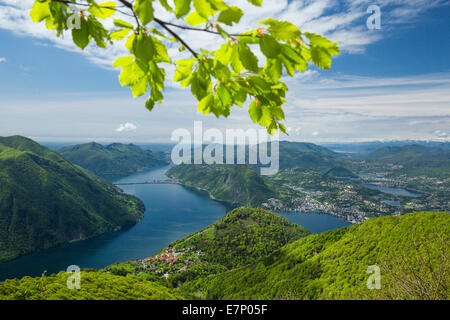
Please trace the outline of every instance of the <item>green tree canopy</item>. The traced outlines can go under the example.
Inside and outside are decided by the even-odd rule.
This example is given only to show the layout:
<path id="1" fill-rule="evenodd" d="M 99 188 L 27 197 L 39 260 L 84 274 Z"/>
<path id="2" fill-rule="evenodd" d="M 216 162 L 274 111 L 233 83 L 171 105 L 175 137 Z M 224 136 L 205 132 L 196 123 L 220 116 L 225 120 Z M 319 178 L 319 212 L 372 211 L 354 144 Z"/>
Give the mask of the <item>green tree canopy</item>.
<path id="1" fill-rule="evenodd" d="M 176 66 L 174 81 L 179 82 L 182 87 L 189 87 L 198 102 L 198 111 L 207 115 L 211 113 L 218 117 L 223 116 L 228 117 L 233 106 L 243 106 L 245 102 L 250 101 L 248 112 L 252 121 L 266 127 L 269 132 L 280 130 L 286 133 L 286 129 L 281 122 L 286 118 L 283 109 L 288 88 L 282 80 L 283 75 L 294 76 L 296 72 L 304 72 L 311 63 L 323 69 L 330 69 L 332 56 L 340 53 L 337 44 L 317 34 L 303 33 L 292 23 L 269 18 L 259 22 L 255 29 L 236 33 L 226 32 L 229 28 L 239 24 L 244 14 L 243 9 L 228 4 L 223 0 L 174 0 L 170 3 L 166 0 L 139 0 L 131 1 L 121 0 L 98 3 L 92 0 L 36 0 L 30 13 L 33 22 L 45 22 L 46 28 L 56 30 L 56 36 L 62 36 L 65 30 L 70 30 L 73 41 L 82 50 L 91 42 L 103 49 L 119 40 L 126 39 L 125 46 L 131 54 L 117 58 L 113 65 L 121 70 L 119 78 L 121 85 L 130 87 L 134 97 L 142 96 L 150 90 L 149 97 L 146 101 L 146 108 L 152 110 L 156 103 L 163 102 L 163 92 L 166 75 L 165 64 L 172 64 Z M 216 51 L 192 48 L 179 34 L 179 30 L 188 30 L 192 32 L 216 34 L 221 45 Z M 176 60 L 168 54 L 167 45 L 172 41 L 179 44 L 179 51 L 189 50 L 193 58 Z M 155 15 L 155 5 L 160 5 L 176 19 L 175 23 L 162 20 Z M 113 19 L 114 27 L 110 30 L 106 28 L 105 19 Z M 263 0 L 248 0 L 253 5 L 261 7 Z"/>

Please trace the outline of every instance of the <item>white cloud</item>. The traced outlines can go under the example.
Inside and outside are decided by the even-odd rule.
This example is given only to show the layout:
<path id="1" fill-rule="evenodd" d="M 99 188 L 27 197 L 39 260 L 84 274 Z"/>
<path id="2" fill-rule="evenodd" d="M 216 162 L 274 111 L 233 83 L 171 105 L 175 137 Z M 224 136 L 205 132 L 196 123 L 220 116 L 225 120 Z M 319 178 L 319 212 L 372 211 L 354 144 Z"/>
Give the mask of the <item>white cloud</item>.
<path id="1" fill-rule="evenodd" d="M 116 129 L 116 132 L 126 132 L 135 131 L 137 130 L 137 126 L 135 124 L 127 122 L 128 123 L 122 124 Z"/>
<path id="2" fill-rule="evenodd" d="M 289 2 L 288 0 L 265 0 L 262 7 L 255 7 L 246 0 L 235 0 L 231 3 L 242 8 L 245 14 L 238 27 L 231 28 L 230 32 L 239 32 L 255 28 L 260 21 L 269 17 L 290 21 L 298 25 L 302 31 L 313 32 L 323 34 L 336 41 L 341 41 L 341 48 L 346 52 L 364 52 L 366 46 L 393 32 L 374 32 L 367 29 L 365 22 L 369 16 L 366 11 L 369 6 L 373 4 L 373 0 L 347 0 L 343 1 L 327 0 L 298 0 Z M 73 45 L 70 34 L 66 34 L 63 38 L 56 38 L 55 32 L 46 29 L 44 23 L 33 23 L 29 15 L 34 0 L 0 0 L 0 29 L 10 30 L 16 34 L 34 38 L 45 45 L 45 40 L 62 49 L 79 52 L 87 57 L 90 61 L 103 67 L 111 68 L 111 63 L 116 57 L 128 54 L 123 45 L 124 41 L 120 41 L 106 50 L 90 45 L 83 52 Z M 376 2 L 382 7 L 383 21 L 383 28 L 389 29 L 391 25 L 410 22 L 423 12 L 431 8 L 449 3 L 448 1 L 440 0 L 380 0 Z M 176 29 L 180 36 L 196 50 L 204 47 L 214 50 L 218 43 L 216 35 Z M 176 22 L 176 17 L 162 9 L 156 1 L 155 15 L 164 21 Z M 186 53 L 178 53 L 178 44 L 168 43 L 169 49 L 169 54 L 179 57 L 189 55 Z M 108 29 L 113 27 L 112 19 L 107 19 L 105 23 Z M 121 19 L 133 22 L 132 18 L 121 15 Z"/>
<path id="3" fill-rule="evenodd" d="M 444 132 L 440 130 L 436 130 L 435 132 L 434 130 L 434 135 L 435 133 L 436 137 L 441 138 L 448 138 L 449 136 L 447 132 Z"/>
<path id="4" fill-rule="evenodd" d="M 372 140 L 377 139 L 432 139 L 439 138 L 449 140 L 447 129 L 450 125 L 450 73 L 405 77 L 383 77 L 373 78 L 343 75 L 322 77 L 319 71 L 309 70 L 293 79 L 287 79 L 290 89 L 286 107 L 286 126 L 293 128 L 293 134 L 288 139 L 318 141 Z M 224 128 L 248 128 L 251 124 L 246 108 L 234 108 L 230 117 L 217 119 L 213 116 L 206 117 L 196 113 L 194 100 L 189 91 L 169 90 L 165 93 L 166 101 L 150 113 L 143 107 L 144 101 L 139 99 L 132 100 L 127 96 L 111 98 L 99 94 L 96 98 L 80 95 L 71 99 L 62 98 L 58 101 L 47 101 L 40 99 L 33 101 L 0 101 L 0 134 L 12 134 L 35 135 L 57 138 L 79 136 L 89 133 L 85 138 L 102 137 L 111 141 L 125 139 L 123 132 L 137 131 L 135 123 L 139 123 L 139 134 L 134 134 L 134 139 L 168 141 L 173 129 L 191 126 L 194 120 L 202 120 L 207 127 Z M 245 0 L 229 0 L 234 5 L 241 6 L 246 13 L 240 25 L 242 29 L 233 28 L 232 32 L 253 29 L 260 20 L 269 17 L 292 21 L 304 31 L 321 33 L 336 41 L 340 39 L 344 54 L 364 52 L 368 45 L 394 33 L 394 26 L 400 23 L 413 23 L 424 11 L 449 2 L 438 0 L 377 0 L 382 10 L 382 31 L 371 31 L 366 29 L 367 8 L 375 2 L 371 0 L 294 0 L 265 0 L 262 8 L 254 7 Z M 89 45 L 83 52 L 73 45 L 70 35 L 60 38 L 55 37 L 54 31 L 48 31 L 43 23 L 33 24 L 28 14 L 34 0 L 0 0 L 0 29 L 6 29 L 18 35 L 33 38 L 35 42 L 45 46 L 50 45 L 82 54 L 93 63 L 102 67 L 111 68 L 112 61 L 118 56 L 128 54 L 121 42 L 105 50 Z M 213 49 L 219 44 L 215 35 L 177 30 L 183 38 L 197 50 L 206 45 L 208 49 Z M 178 53 L 178 45 L 169 44 L 169 55 L 188 56 L 188 52 Z M 157 8 L 156 15 L 165 21 L 174 21 L 170 15 Z M 131 121 L 120 125 L 113 133 L 110 125 L 123 119 Z M 37 124 L 47 122 L 49 118 L 62 119 L 47 126 Z M 109 19 L 106 24 L 111 28 L 112 24 Z"/>
<path id="5" fill-rule="evenodd" d="M 7 61 L 6 58 L 2 57 L 0 57 L 0 63 L 3 63 Z"/>

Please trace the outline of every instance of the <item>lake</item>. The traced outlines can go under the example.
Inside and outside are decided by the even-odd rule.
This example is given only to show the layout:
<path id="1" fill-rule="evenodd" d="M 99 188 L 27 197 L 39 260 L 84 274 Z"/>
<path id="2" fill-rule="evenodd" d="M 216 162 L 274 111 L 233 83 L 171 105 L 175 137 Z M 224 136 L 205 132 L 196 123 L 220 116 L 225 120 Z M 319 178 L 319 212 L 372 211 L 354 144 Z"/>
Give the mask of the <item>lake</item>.
<path id="1" fill-rule="evenodd" d="M 153 255 L 174 241 L 180 239 L 213 223 L 225 215 L 232 208 L 223 203 L 211 200 L 204 193 L 200 193 L 176 184 L 165 184 L 163 185 L 126 185 L 121 187 L 125 192 L 136 195 L 146 204 L 146 210 L 144 218 L 132 228 L 111 233 L 87 240 L 68 244 L 26 255 L 17 259 L 0 264 L 0 281 L 10 278 L 20 278 L 24 276 L 40 276 L 45 269 L 49 275 L 64 270 L 70 265 L 77 265 L 83 268 L 102 268 L 114 263 L 148 257 Z M 279 213 L 291 221 L 302 225 L 313 232 L 321 232 L 346 226 L 347 222 L 330 215 L 311 213 Z M 168 179 L 165 173 L 171 166 L 166 166 L 135 174 L 117 181 L 122 183 L 139 182 Z"/>
<path id="2" fill-rule="evenodd" d="M 334 229 L 345 227 L 351 225 L 351 223 L 332 215 L 321 213 L 289 212 L 276 212 L 281 215 L 290 221 L 302 226 L 314 233 L 319 233 Z"/>
<path id="3" fill-rule="evenodd" d="M 381 186 L 369 184 L 362 184 L 362 186 L 363 186 L 370 189 L 379 191 L 388 194 L 396 196 L 407 197 L 420 197 L 421 195 L 407 190 L 402 188 L 390 187 Z"/>

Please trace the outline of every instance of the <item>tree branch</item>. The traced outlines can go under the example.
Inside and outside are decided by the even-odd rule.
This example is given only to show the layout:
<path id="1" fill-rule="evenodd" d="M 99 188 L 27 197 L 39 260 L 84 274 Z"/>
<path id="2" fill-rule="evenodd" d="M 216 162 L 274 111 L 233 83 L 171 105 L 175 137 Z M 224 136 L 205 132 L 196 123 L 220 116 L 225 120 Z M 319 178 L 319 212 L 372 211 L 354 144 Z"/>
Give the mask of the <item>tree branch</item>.
<path id="1" fill-rule="evenodd" d="M 177 34 L 170 29 L 165 23 L 157 18 L 154 18 L 154 21 L 161 25 L 162 27 L 178 40 L 197 58 L 198 58 L 198 56 L 196 52 Z"/>

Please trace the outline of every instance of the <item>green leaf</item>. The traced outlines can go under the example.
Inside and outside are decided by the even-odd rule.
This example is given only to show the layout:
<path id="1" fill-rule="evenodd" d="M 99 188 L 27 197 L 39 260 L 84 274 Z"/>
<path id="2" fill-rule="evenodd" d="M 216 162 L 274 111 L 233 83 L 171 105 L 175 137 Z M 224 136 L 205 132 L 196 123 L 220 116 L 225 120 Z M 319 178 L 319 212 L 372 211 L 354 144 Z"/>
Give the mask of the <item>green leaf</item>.
<path id="1" fill-rule="evenodd" d="M 250 117 L 254 123 L 259 123 L 262 117 L 262 108 L 254 101 L 252 101 L 249 106 L 249 110 L 248 110 Z"/>
<path id="2" fill-rule="evenodd" d="M 193 4 L 195 9 L 198 13 L 201 16 L 207 20 L 212 13 L 212 9 L 208 1 L 206 0 L 193 0 Z"/>
<path id="3" fill-rule="evenodd" d="M 234 72 L 239 73 L 243 71 L 245 69 L 240 59 L 239 55 L 239 51 L 238 46 L 234 45 L 232 46 L 231 47 L 231 58 L 230 56 L 231 61 L 231 65 Z"/>
<path id="4" fill-rule="evenodd" d="M 213 104 L 213 100 L 214 98 L 211 94 L 207 94 L 203 99 L 202 98 L 198 104 L 198 112 L 202 112 L 206 115 L 208 115 L 211 111 L 211 105 Z"/>
<path id="5" fill-rule="evenodd" d="M 125 46 L 132 54 L 133 52 L 133 48 L 134 42 L 136 38 L 136 36 L 134 33 L 132 34 L 128 37 L 126 41 Z"/>
<path id="6" fill-rule="evenodd" d="M 134 10 L 137 15 L 141 21 L 144 26 L 154 19 L 154 11 L 152 3 L 152 0 L 136 0 L 134 6 Z"/>
<path id="7" fill-rule="evenodd" d="M 105 19 L 114 15 L 115 11 L 116 3 L 112 1 L 108 1 L 100 4 L 91 6 L 88 10 L 89 12 L 99 18 L 104 19 Z"/>
<path id="8" fill-rule="evenodd" d="M 175 63 L 178 67 L 175 71 L 174 81 L 178 82 L 183 80 L 187 78 L 191 75 L 192 71 L 193 64 L 195 60 L 196 59 L 190 59 L 186 60 L 180 60 Z"/>
<path id="9" fill-rule="evenodd" d="M 155 105 L 155 101 L 151 98 L 153 97 L 151 97 L 147 99 L 145 105 L 145 106 L 149 111 L 153 111 L 151 110 L 153 109 Z"/>
<path id="10" fill-rule="evenodd" d="M 132 86 L 139 81 L 145 76 L 146 72 L 140 67 L 138 63 L 133 62 L 130 64 L 126 64 L 122 66 L 122 70 L 119 76 L 119 80 L 122 86 Z"/>
<path id="11" fill-rule="evenodd" d="M 207 92 L 207 87 L 204 82 L 199 76 L 198 73 L 194 73 L 192 76 L 191 83 L 191 91 L 194 96 L 199 100 L 203 99 Z"/>
<path id="12" fill-rule="evenodd" d="M 184 20 L 192 26 L 196 26 L 200 24 L 208 22 L 208 19 L 205 18 L 198 14 L 198 12 L 194 11 L 195 12 L 191 12 Z"/>
<path id="13" fill-rule="evenodd" d="M 248 2 L 249 2 L 256 6 L 261 6 L 263 2 L 263 0 L 248 0 Z"/>
<path id="14" fill-rule="evenodd" d="M 132 29 L 134 28 L 132 24 L 129 23 L 119 19 L 114 19 L 113 22 L 115 26 L 125 28 Z"/>
<path id="15" fill-rule="evenodd" d="M 212 73 L 215 78 L 223 82 L 229 81 L 231 76 L 231 73 L 228 67 L 223 64 L 219 61 L 216 61 L 215 67 L 213 68 Z"/>
<path id="16" fill-rule="evenodd" d="M 232 97 L 234 104 L 238 104 L 237 105 L 242 107 L 242 106 L 247 99 L 247 93 L 245 90 L 235 83 L 232 86 Z"/>
<path id="17" fill-rule="evenodd" d="M 87 22 L 90 36 L 94 39 L 97 45 L 98 46 L 102 48 L 106 48 L 106 44 L 104 40 L 108 38 L 108 34 L 106 29 L 103 26 L 93 15 L 89 15 Z"/>
<path id="18" fill-rule="evenodd" d="M 157 58 L 157 62 L 164 62 L 169 63 L 171 60 L 167 52 L 167 49 L 165 45 L 158 39 L 154 37 L 151 37 L 155 50 Z"/>
<path id="19" fill-rule="evenodd" d="M 136 56 L 136 58 L 140 60 L 145 64 L 146 64 L 154 57 L 155 53 L 155 46 L 153 40 L 150 36 L 145 35 L 144 33 L 140 33 L 134 40 L 133 45 L 133 49 L 132 53 Z"/>
<path id="20" fill-rule="evenodd" d="M 148 87 L 148 83 L 146 77 L 143 77 L 131 85 L 131 88 L 133 96 L 134 97 L 142 96 L 146 92 Z"/>
<path id="21" fill-rule="evenodd" d="M 175 8 L 175 13 L 177 18 L 180 18 L 185 15 L 189 13 L 190 10 L 191 0 L 174 0 Z"/>
<path id="22" fill-rule="evenodd" d="M 131 29 L 121 29 L 123 30 L 118 30 L 110 33 L 110 38 L 113 40 L 120 40 L 124 38 L 129 34 L 130 30 Z"/>
<path id="23" fill-rule="evenodd" d="M 270 18 L 259 22 L 260 24 L 269 25 L 268 31 L 270 32 L 273 37 L 279 40 L 286 41 L 295 40 L 301 37 L 301 33 L 298 27 L 291 23 L 286 21 L 280 21 Z"/>
<path id="24" fill-rule="evenodd" d="M 281 49 L 280 50 L 280 45 L 273 37 L 265 35 L 265 36 L 260 38 L 260 48 L 264 55 L 269 58 L 277 58 L 280 53 Z"/>
<path id="25" fill-rule="evenodd" d="M 215 53 L 215 58 L 222 63 L 222 64 L 227 65 L 230 63 L 232 51 L 230 47 L 229 43 L 224 43 Z"/>
<path id="26" fill-rule="evenodd" d="M 77 29 L 76 28 L 72 29 L 72 37 L 73 41 L 77 46 L 83 50 L 88 45 L 90 41 L 90 37 L 88 25 L 87 21 L 83 18 L 81 18 L 80 21 L 80 27 L 81 28 Z"/>
<path id="27" fill-rule="evenodd" d="M 242 63 L 242 64 L 246 69 L 255 73 L 258 73 L 258 60 L 257 58 L 247 45 L 243 44 L 239 44 L 238 49 L 239 57 Z"/>
<path id="28" fill-rule="evenodd" d="M 222 110 L 225 111 L 229 109 L 232 105 L 233 104 L 232 97 L 230 93 L 225 85 L 219 84 L 216 91 L 215 97 L 215 101 L 220 103 L 219 104 L 222 106 Z M 227 112 L 224 112 L 223 115 L 227 115 Z"/>
<path id="29" fill-rule="evenodd" d="M 280 59 L 268 59 L 265 67 L 266 73 L 273 82 L 278 82 L 282 75 L 282 63 Z"/>
<path id="30" fill-rule="evenodd" d="M 115 60 L 113 64 L 114 67 L 121 67 L 129 65 L 133 63 L 134 57 L 132 56 L 127 56 L 123 57 L 120 57 Z"/>
<path id="31" fill-rule="evenodd" d="M 223 11 L 219 14 L 218 21 L 230 26 L 232 26 L 233 22 L 238 23 L 242 17 L 244 13 L 241 9 L 235 6 L 230 6 L 229 8 Z"/>
<path id="32" fill-rule="evenodd" d="M 41 2 L 36 0 L 33 5 L 31 12 L 30 10 L 30 15 L 32 19 L 33 22 L 40 22 L 50 16 L 51 14 L 48 2 Z"/>
<path id="33" fill-rule="evenodd" d="M 311 33 L 305 33 L 306 37 L 307 36 L 310 41 L 310 45 L 313 46 L 317 46 L 329 49 L 331 49 L 333 53 L 329 53 L 332 54 L 338 54 L 339 50 L 337 46 L 337 43 L 335 43 L 319 35 Z"/>
<path id="34" fill-rule="evenodd" d="M 167 0 L 159 0 L 161 5 L 168 11 L 171 12 L 173 12 L 173 10 L 168 3 Z"/>
<path id="35" fill-rule="evenodd" d="M 313 46 L 315 47 L 311 47 L 311 57 L 314 64 L 323 69 L 329 70 L 331 67 L 332 60 L 330 55 L 328 51 L 324 48 L 320 47 Z"/>
<path id="36" fill-rule="evenodd" d="M 229 7 L 228 6 L 223 0 L 208 0 L 211 6 L 214 10 L 219 11 L 225 10 Z"/>

